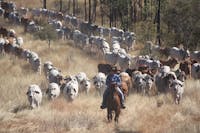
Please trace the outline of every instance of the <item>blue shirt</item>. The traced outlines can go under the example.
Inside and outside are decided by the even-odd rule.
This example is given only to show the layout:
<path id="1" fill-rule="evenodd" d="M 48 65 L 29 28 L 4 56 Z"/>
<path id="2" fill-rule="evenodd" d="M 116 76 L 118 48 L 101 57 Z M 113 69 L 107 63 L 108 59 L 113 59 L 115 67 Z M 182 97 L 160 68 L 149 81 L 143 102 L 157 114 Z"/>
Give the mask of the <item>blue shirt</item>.
<path id="1" fill-rule="evenodd" d="M 106 83 L 107 86 L 111 86 L 109 85 L 114 82 L 117 83 L 118 86 L 121 86 L 121 80 L 119 75 L 117 74 L 111 74 L 107 76 Z"/>

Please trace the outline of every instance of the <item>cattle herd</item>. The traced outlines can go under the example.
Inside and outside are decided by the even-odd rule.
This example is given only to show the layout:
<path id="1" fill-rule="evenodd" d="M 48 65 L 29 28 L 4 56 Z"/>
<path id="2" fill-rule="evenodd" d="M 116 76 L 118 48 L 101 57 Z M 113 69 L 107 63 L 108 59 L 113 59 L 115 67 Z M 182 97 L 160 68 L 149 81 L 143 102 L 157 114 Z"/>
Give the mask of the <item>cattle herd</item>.
<path id="1" fill-rule="evenodd" d="M 196 79 L 200 79 L 200 51 L 195 51 L 191 52 L 182 48 L 173 47 L 171 48 L 158 46 L 150 44 L 150 49 L 152 53 L 155 52 L 168 56 L 168 60 L 159 60 L 147 55 L 134 56 L 128 53 L 133 47 L 137 36 L 132 32 L 124 31 L 115 27 L 108 28 L 89 23 L 72 16 L 51 10 L 41 8 L 37 9 L 37 8 L 30 9 L 22 7 L 18 9 L 16 8 L 15 3 L 9 2 L 1 2 L 0 12 L 0 16 L 12 24 L 24 26 L 25 32 L 36 32 L 44 28 L 37 23 L 37 19 L 42 19 L 47 21 L 47 23 L 53 26 L 59 39 L 68 40 L 73 40 L 75 47 L 80 48 L 85 51 L 96 55 L 99 59 L 105 62 L 97 66 L 98 70 L 97 74 L 90 80 L 83 71 L 75 75 L 64 76 L 59 68 L 55 67 L 51 61 L 46 61 L 42 64 L 41 59 L 38 54 L 30 50 L 21 48 L 24 42 L 22 37 L 18 37 L 16 33 L 13 29 L 8 29 L 0 25 L 0 50 L 1 54 L 11 54 L 30 63 L 32 69 L 40 74 L 42 70 L 49 84 L 46 93 L 49 99 L 52 100 L 58 97 L 62 93 L 69 101 L 73 101 L 77 97 L 79 92 L 89 93 L 92 85 L 101 96 L 106 88 L 106 77 L 114 64 L 119 67 L 121 71 L 120 76 L 122 80 L 122 84 L 121 88 L 126 97 L 131 93 L 138 93 L 149 96 L 156 95 L 163 93 L 171 93 L 176 104 L 179 104 L 184 92 L 184 84 L 185 80 L 191 78 Z M 33 84 L 28 87 L 27 95 L 31 108 L 39 107 L 42 101 L 42 91 L 38 85 Z M 178 65 L 178 69 L 174 70 L 174 69 Z"/>

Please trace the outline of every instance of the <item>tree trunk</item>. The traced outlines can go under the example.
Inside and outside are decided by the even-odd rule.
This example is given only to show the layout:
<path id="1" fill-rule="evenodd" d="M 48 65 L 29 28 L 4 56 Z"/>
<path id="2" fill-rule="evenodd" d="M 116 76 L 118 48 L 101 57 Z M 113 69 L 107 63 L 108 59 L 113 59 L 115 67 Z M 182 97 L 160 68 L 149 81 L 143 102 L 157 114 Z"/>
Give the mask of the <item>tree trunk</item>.
<path id="1" fill-rule="evenodd" d="M 71 0 L 68 0 L 68 13 L 70 13 L 71 5 Z"/>
<path id="2" fill-rule="evenodd" d="M 87 0 L 84 0 L 85 12 L 85 21 L 87 21 Z"/>
<path id="3" fill-rule="evenodd" d="M 135 0 L 134 2 L 134 21 L 136 24 L 137 20 L 137 4 Z"/>
<path id="4" fill-rule="evenodd" d="M 95 24 L 96 18 L 96 10 L 97 4 L 97 0 L 93 0 L 93 6 L 92 19 Z"/>
<path id="5" fill-rule="evenodd" d="M 47 8 L 46 5 L 46 0 L 43 0 L 43 8 L 46 9 Z"/>
<path id="6" fill-rule="evenodd" d="M 101 18 L 101 25 L 104 25 L 104 17 L 103 8 L 103 4 L 101 0 L 100 1 L 100 6 Z"/>
<path id="7" fill-rule="evenodd" d="M 161 46 L 161 42 L 160 31 L 160 0 L 158 0 L 158 4 L 157 17 L 157 42 L 159 46 Z"/>
<path id="8" fill-rule="evenodd" d="M 76 9 L 75 11 L 76 4 L 75 0 L 73 0 L 73 16 L 75 16 L 75 13 Z"/>
<path id="9" fill-rule="evenodd" d="M 147 18 L 147 7 L 148 9 L 147 4 L 147 0 L 144 0 L 144 22 Z"/>
<path id="10" fill-rule="evenodd" d="M 58 11 L 62 12 L 62 0 L 60 0 L 60 10 Z"/>
<path id="11" fill-rule="evenodd" d="M 89 16 L 88 20 L 89 18 L 89 23 L 92 23 L 91 16 L 91 0 L 89 0 L 89 14 L 88 18 Z"/>
<path id="12" fill-rule="evenodd" d="M 112 27 L 113 17 L 113 6 L 111 1 L 110 6 L 110 13 L 109 17 L 110 23 L 110 29 Z"/>
<path id="13" fill-rule="evenodd" d="M 130 19 L 132 23 L 134 19 L 133 14 L 134 10 L 132 9 L 134 9 L 132 0 L 130 0 L 130 13 L 129 11 L 130 15 Z"/>

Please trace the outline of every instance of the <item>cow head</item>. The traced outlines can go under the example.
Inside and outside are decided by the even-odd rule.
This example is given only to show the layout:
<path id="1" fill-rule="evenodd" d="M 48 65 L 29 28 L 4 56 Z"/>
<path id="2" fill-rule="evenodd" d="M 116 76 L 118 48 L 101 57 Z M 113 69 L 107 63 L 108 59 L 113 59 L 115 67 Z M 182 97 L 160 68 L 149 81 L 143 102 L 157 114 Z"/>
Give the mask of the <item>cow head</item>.
<path id="1" fill-rule="evenodd" d="M 42 99 L 42 93 L 40 88 L 38 87 L 40 86 L 34 85 L 30 85 L 28 88 L 28 90 L 26 94 L 27 94 L 27 97 L 31 107 L 32 108 L 40 107 L 39 106 Z"/>
<path id="2" fill-rule="evenodd" d="M 60 95 L 60 89 L 57 83 L 50 83 L 47 90 L 47 94 L 49 99 L 52 100 L 56 98 Z"/>
<path id="3" fill-rule="evenodd" d="M 84 80 L 80 82 L 80 86 L 82 90 L 82 91 L 86 91 L 87 94 L 90 89 L 91 85 L 91 84 L 89 79 L 84 79 Z"/>
<path id="4" fill-rule="evenodd" d="M 78 93 L 78 81 L 74 79 L 75 80 L 72 80 L 67 83 L 66 84 L 64 89 L 64 93 L 69 101 L 72 101 L 77 97 Z"/>

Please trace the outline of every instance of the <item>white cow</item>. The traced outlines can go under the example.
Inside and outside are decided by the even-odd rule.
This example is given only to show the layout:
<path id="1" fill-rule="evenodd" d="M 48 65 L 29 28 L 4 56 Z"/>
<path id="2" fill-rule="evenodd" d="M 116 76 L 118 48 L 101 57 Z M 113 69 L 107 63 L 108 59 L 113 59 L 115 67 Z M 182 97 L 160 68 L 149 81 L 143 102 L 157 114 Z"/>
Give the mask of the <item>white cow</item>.
<path id="1" fill-rule="evenodd" d="M 60 95 L 60 88 L 58 84 L 56 83 L 50 83 L 46 92 L 48 96 L 49 99 L 52 100 L 56 98 Z"/>
<path id="2" fill-rule="evenodd" d="M 63 92 L 65 96 L 69 101 L 73 101 L 78 95 L 79 88 L 77 79 L 75 78 L 77 77 L 70 77 L 70 81 L 67 82 L 63 90 Z"/>
<path id="3" fill-rule="evenodd" d="M 188 50 L 180 49 L 176 47 L 172 47 L 171 49 L 170 47 L 169 53 L 171 57 L 177 59 L 179 61 L 183 61 L 188 58 L 190 57 L 190 52 Z"/>
<path id="4" fill-rule="evenodd" d="M 46 61 L 43 66 L 43 70 L 46 78 L 49 78 L 47 76 L 50 71 L 53 67 L 53 63 L 50 61 Z"/>
<path id="5" fill-rule="evenodd" d="M 170 89 L 172 90 L 172 94 L 174 97 L 175 102 L 176 104 L 180 104 L 180 100 L 182 99 L 182 96 L 184 92 L 184 82 L 181 81 L 176 79 L 175 81 L 174 79 L 170 85 Z"/>
<path id="6" fill-rule="evenodd" d="M 128 55 L 118 55 L 118 60 L 117 61 L 122 71 L 124 71 L 129 68 L 130 68 L 131 62 L 131 57 Z"/>
<path id="7" fill-rule="evenodd" d="M 104 73 L 100 72 L 96 74 L 93 78 L 93 83 L 95 87 L 95 89 L 100 93 L 98 94 L 102 95 L 106 88 L 106 75 Z"/>
<path id="8" fill-rule="evenodd" d="M 123 37 L 124 33 L 125 32 L 121 29 L 115 28 L 117 27 L 112 27 L 110 33 L 112 38 L 113 36 L 118 37 Z"/>
<path id="9" fill-rule="evenodd" d="M 81 72 L 80 72 L 76 75 L 75 76 L 77 79 L 79 86 L 79 90 L 83 92 L 84 90 L 87 94 L 89 91 L 91 86 L 90 81 L 86 74 L 87 73 Z"/>
<path id="10" fill-rule="evenodd" d="M 194 63 L 191 68 L 191 77 L 195 79 L 200 79 L 200 63 Z"/>
<path id="11" fill-rule="evenodd" d="M 22 37 L 18 37 L 13 39 L 13 44 L 17 44 L 18 46 L 22 46 L 24 42 Z"/>
<path id="12" fill-rule="evenodd" d="M 16 33 L 14 29 L 9 29 L 8 34 L 9 37 L 16 37 Z"/>
<path id="13" fill-rule="evenodd" d="M 124 34 L 124 38 L 123 45 L 126 45 L 121 47 L 123 47 L 128 51 L 132 49 L 133 49 L 133 47 L 135 43 L 136 37 L 135 33 L 131 32 L 125 32 Z"/>
<path id="14" fill-rule="evenodd" d="M 32 109 L 33 108 L 39 107 L 42 101 L 42 92 L 39 86 L 35 84 L 33 84 L 28 87 L 27 96 L 28 100 Z"/>
<path id="15" fill-rule="evenodd" d="M 111 52 L 107 52 L 105 53 L 104 54 L 104 59 L 106 63 L 112 65 L 116 65 L 118 60 L 118 54 Z"/>
<path id="16" fill-rule="evenodd" d="M 56 69 L 58 68 L 53 67 L 48 74 L 48 77 L 49 83 L 54 83 L 52 82 L 59 84 L 57 85 L 61 85 L 61 81 L 63 80 L 63 77 L 60 71 L 61 70 Z"/>

